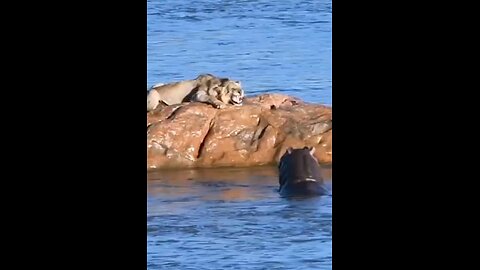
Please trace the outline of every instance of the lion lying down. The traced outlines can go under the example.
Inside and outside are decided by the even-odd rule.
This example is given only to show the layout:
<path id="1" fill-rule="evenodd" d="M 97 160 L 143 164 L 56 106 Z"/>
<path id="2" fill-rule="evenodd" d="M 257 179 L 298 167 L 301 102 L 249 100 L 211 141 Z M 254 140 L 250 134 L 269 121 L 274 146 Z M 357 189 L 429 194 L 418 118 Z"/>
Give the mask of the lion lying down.
<path id="1" fill-rule="evenodd" d="M 147 93 L 147 112 L 153 111 L 162 103 L 168 105 L 179 104 L 183 102 L 201 102 L 209 104 L 220 109 L 225 108 L 228 104 L 237 105 L 242 105 L 244 96 L 244 92 L 239 81 L 234 81 L 227 78 L 219 78 L 210 74 L 202 74 L 195 79 L 166 84 L 158 84 L 153 86 Z"/>

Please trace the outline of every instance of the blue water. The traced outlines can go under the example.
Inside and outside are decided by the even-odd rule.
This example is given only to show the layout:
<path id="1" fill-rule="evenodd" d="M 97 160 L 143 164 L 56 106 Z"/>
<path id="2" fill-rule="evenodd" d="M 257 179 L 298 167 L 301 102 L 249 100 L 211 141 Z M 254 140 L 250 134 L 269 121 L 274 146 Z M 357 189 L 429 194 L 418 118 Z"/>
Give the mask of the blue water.
<path id="1" fill-rule="evenodd" d="M 147 269 L 332 269 L 332 196 L 303 199 L 282 199 L 277 192 L 278 184 L 277 169 L 273 166 L 247 169 L 220 169 L 153 172 L 149 174 L 147 197 Z M 331 189 L 331 168 L 325 167 L 323 171 L 328 188 Z"/>
<path id="2" fill-rule="evenodd" d="M 163 171 L 149 173 L 147 197 L 147 269 L 331 269 L 332 259 L 332 200 L 330 196 L 299 200 L 288 200 L 277 196 L 278 178 L 276 168 Z M 307 101 L 332 105 L 331 54 L 331 1 L 212 0 L 148 0 L 147 5 L 147 85 L 195 78 L 199 73 L 209 73 L 241 81 L 247 95 L 274 92 L 292 95 Z M 325 169 L 326 179 L 331 179 L 331 169 Z"/>
<path id="3" fill-rule="evenodd" d="M 293 95 L 308 101 L 332 105 L 332 82 L 331 1 L 314 0 L 310 1 L 294 0 L 271 1 L 267 0 L 199 0 L 147 0 L 147 85 L 195 78 L 199 73 L 211 73 L 218 76 L 227 77 L 241 81 L 247 95 L 271 92 L 277 92 Z"/>

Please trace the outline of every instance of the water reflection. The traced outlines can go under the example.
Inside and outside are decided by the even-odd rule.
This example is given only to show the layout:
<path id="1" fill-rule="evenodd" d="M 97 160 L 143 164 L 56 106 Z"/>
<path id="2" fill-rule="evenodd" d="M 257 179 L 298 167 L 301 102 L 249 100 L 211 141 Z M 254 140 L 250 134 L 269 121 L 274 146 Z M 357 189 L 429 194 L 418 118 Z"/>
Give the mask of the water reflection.
<path id="1" fill-rule="evenodd" d="M 152 171 L 148 173 L 148 185 L 147 194 L 152 198 L 159 195 L 166 199 L 170 197 L 179 202 L 184 202 L 192 199 L 234 201 L 251 200 L 266 198 L 277 196 L 278 180 L 278 171 L 276 167 L 272 166 L 264 166 L 266 167 L 242 168 L 226 168 L 204 169 L 170 170 L 162 170 Z M 331 166 L 322 166 L 322 173 L 327 183 L 331 188 Z"/>
<path id="2" fill-rule="evenodd" d="M 152 171 L 148 174 L 147 207 L 147 252 L 149 269 L 157 269 L 162 267 L 180 269 L 296 269 L 301 264 L 303 269 L 331 269 L 331 196 L 302 199 L 282 199 L 277 192 L 278 182 L 276 167 L 258 167 L 251 168 Z M 331 167 L 323 167 L 323 174 L 331 187 Z"/>

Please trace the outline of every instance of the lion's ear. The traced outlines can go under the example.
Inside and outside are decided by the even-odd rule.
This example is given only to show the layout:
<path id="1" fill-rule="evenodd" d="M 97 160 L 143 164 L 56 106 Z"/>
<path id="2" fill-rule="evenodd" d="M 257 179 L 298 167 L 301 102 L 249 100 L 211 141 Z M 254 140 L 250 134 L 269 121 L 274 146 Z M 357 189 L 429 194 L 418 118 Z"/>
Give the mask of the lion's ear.
<path id="1" fill-rule="evenodd" d="M 220 78 L 220 83 L 223 85 L 229 81 L 229 79 L 227 78 Z"/>
<path id="2" fill-rule="evenodd" d="M 242 86 L 240 81 L 234 81 L 241 87 Z"/>

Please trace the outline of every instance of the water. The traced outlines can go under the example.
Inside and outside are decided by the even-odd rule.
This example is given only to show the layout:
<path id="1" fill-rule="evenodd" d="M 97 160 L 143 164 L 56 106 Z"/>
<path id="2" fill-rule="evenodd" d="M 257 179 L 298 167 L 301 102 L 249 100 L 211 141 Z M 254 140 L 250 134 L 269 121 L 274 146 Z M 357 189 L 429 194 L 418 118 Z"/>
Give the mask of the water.
<path id="1" fill-rule="evenodd" d="M 332 82 L 331 1 L 313 0 L 309 1 L 297 0 L 272 1 L 267 0 L 147 0 L 147 85 L 162 82 L 169 82 L 195 78 L 199 73 L 209 73 L 234 79 L 241 81 L 247 95 L 271 92 L 283 93 L 296 96 L 308 101 L 331 105 Z"/>
<path id="2" fill-rule="evenodd" d="M 147 259 L 148 269 L 331 269 L 332 257 L 332 196 L 303 199 L 291 199 L 281 198 L 277 192 L 278 184 L 277 168 L 273 167 L 260 167 L 247 169 L 215 169 L 149 172 L 147 199 Z M 327 185 L 331 191 L 331 167 L 324 167 L 323 172 Z"/>
<path id="3" fill-rule="evenodd" d="M 168 171 L 149 173 L 147 197 L 147 269 L 331 269 L 332 243 L 332 198 L 328 196 L 299 200 L 290 200 L 279 197 L 277 192 L 278 182 L 276 168 L 263 168 Z M 277 1 L 261 0 L 148 0 L 147 9 L 147 85 L 195 78 L 199 73 L 209 73 L 241 81 L 247 95 L 273 92 L 293 95 L 307 101 L 332 105 L 331 52 L 331 1 L 314 0 L 310 1 L 292 0 Z M 331 169 L 325 168 L 326 179 L 331 179 Z"/>

